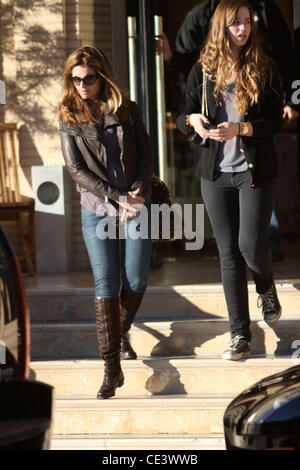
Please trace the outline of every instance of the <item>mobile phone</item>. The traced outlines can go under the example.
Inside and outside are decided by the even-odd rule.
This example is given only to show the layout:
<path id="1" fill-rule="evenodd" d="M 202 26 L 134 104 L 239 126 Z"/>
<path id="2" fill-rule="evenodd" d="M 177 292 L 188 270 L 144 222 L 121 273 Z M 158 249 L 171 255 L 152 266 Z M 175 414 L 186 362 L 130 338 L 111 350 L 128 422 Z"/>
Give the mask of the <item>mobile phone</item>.
<path id="1" fill-rule="evenodd" d="M 217 127 L 216 125 L 209 123 L 204 122 L 203 125 L 204 128 L 208 130 L 212 129 L 216 129 Z"/>

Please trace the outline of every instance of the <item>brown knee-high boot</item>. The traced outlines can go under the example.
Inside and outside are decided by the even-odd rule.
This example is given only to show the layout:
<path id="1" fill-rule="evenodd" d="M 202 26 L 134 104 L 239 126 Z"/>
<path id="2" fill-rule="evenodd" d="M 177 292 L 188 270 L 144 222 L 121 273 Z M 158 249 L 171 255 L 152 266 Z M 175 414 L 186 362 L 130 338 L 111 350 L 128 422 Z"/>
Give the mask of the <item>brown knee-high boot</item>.
<path id="1" fill-rule="evenodd" d="M 137 356 L 131 345 L 129 341 L 129 335 L 128 333 L 143 299 L 145 293 L 136 293 L 127 291 L 122 287 L 120 297 L 120 307 L 121 329 L 121 359 L 136 359 Z"/>
<path id="2" fill-rule="evenodd" d="M 102 385 L 97 395 L 97 399 L 105 399 L 114 396 L 116 388 L 122 386 L 124 382 L 124 376 L 120 364 L 120 313 L 119 298 L 102 298 L 96 297 L 94 301 L 95 305 L 97 331 L 100 354 L 105 364 L 104 377 Z"/>

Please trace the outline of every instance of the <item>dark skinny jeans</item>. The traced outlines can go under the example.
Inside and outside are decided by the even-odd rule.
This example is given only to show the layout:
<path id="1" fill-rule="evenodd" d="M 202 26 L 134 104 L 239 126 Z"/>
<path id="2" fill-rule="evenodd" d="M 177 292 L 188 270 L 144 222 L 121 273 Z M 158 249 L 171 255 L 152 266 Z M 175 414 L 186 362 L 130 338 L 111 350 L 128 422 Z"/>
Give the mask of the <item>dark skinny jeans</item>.
<path id="1" fill-rule="evenodd" d="M 275 203 L 276 191 L 276 180 L 270 180 L 253 188 L 250 185 L 251 178 L 250 171 L 238 173 L 216 173 L 216 177 L 213 181 L 201 178 L 201 186 L 202 196 L 213 228 L 220 257 L 222 280 L 229 318 L 230 329 L 232 338 L 238 334 L 243 336 L 249 341 L 251 340 L 250 321 L 248 298 L 248 289 L 246 271 L 246 264 L 252 273 L 256 287 L 257 293 L 261 294 L 266 292 L 273 283 L 272 260 L 268 244 L 268 233 L 272 211 Z"/>

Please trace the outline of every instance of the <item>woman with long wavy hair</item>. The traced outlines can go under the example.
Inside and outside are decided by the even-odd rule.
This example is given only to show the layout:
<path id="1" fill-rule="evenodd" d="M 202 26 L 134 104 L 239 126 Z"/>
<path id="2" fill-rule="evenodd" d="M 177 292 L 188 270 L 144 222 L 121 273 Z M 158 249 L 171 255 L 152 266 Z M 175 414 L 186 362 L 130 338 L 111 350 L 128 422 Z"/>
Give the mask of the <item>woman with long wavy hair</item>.
<path id="1" fill-rule="evenodd" d="M 278 173 L 278 161 L 272 137 L 281 129 L 283 102 L 280 77 L 272 60 L 263 53 L 256 39 L 253 12 L 248 2 L 244 0 L 221 0 L 211 20 L 209 33 L 198 62 L 193 67 L 188 78 L 183 107 L 177 121 L 178 128 L 193 140 L 198 150 L 198 173 L 201 177 L 201 191 L 216 239 L 221 265 L 222 280 L 228 311 L 231 336 L 229 347 L 222 355 L 223 359 L 236 360 L 249 357 L 251 336 L 246 266 L 251 270 L 265 321 L 273 325 L 282 314 L 273 279 L 271 255 L 268 246 L 268 231 L 276 194 L 276 180 Z"/>
<path id="2" fill-rule="evenodd" d="M 112 72 L 109 62 L 104 52 L 89 46 L 84 46 L 75 50 L 66 61 L 63 79 L 63 96 L 60 108 L 60 130 L 62 150 L 67 169 L 80 191 L 82 230 L 92 269 L 95 283 L 95 310 L 99 350 L 105 366 L 103 383 L 97 395 L 98 399 L 105 399 L 115 395 L 116 388 L 123 385 L 124 378 L 119 359 L 136 359 L 136 354 L 129 341 L 128 332 L 142 301 L 146 287 L 151 258 L 151 237 L 129 236 L 139 231 L 137 216 L 142 209 L 149 207 L 151 192 L 152 160 L 150 140 L 139 114 L 136 104 L 128 100 L 117 84 Z"/>

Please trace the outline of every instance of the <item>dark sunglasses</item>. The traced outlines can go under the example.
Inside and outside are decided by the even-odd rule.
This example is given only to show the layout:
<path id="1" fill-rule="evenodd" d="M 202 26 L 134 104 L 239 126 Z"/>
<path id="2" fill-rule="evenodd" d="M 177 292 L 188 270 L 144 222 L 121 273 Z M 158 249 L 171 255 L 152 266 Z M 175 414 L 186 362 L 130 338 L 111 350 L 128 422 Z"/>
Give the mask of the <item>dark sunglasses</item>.
<path id="1" fill-rule="evenodd" d="M 88 86 L 95 84 L 99 76 L 96 74 L 89 74 L 82 78 L 75 76 L 70 76 L 71 80 L 72 80 L 74 85 L 76 86 L 80 86 L 81 82 Z"/>

